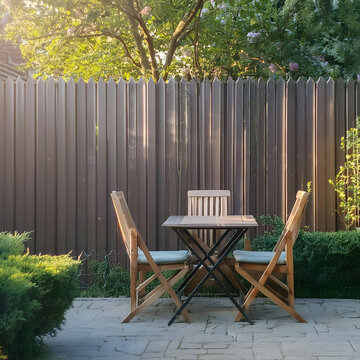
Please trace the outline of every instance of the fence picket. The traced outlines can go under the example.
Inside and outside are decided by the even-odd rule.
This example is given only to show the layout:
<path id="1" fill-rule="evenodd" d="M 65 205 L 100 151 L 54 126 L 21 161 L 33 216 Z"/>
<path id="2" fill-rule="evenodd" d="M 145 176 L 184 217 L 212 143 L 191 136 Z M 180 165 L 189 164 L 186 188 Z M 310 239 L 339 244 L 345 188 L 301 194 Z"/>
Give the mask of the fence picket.
<path id="1" fill-rule="evenodd" d="M 57 188 L 56 194 L 57 238 L 57 253 L 63 254 L 67 252 L 66 245 L 66 231 L 67 227 L 66 220 L 66 207 L 67 209 L 66 198 L 67 191 L 66 182 L 66 154 L 67 150 L 66 141 L 66 84 L 64 80 L 60 78 L 56 93 L 56 132 L 57 136 L 56 149 L 56 166 L 57 178 L 56 184 Z"/>
<path id="2" fill-rule="evenodd" d="M 25 191 L 25 141 L 26 137 L 25 133 L 26 129 L 25 114 L 25 109 L 23 105 L 25 102 L 25 94 L 24 81 L 20 78 L 18 78 L 15 85 L 15 142 L 16 146 L 15 155 L 15 223 L 15 229 L 20 232 L 25 231 L 25 209 L 24 205 Z"/>

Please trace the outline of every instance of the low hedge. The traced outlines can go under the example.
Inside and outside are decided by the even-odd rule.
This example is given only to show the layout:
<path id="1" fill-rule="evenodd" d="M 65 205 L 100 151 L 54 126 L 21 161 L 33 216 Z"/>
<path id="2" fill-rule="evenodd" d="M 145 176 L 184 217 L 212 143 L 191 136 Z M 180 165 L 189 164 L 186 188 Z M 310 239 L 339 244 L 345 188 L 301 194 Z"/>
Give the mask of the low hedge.
<path id="1" fill-rule="evenodd" d="M 294 262 L 295 292 L 297 297 L 322 298 L 360 298 L 360 230 L 331 232 L 310 232 L 301 230 L 294 247 Z M 284 227 L 283 221 L 279 218 L 260 217 L 260 221 L 271 229 L 262 236 L 251 241 L 254 250 L 271 250 L 276 243 Z"/>
<path id="2" fill-rule="evenodd" d="M 0 346 L 3 352 L 10 359 L 28 359 L 32 358 L 37 349 L 42 337 L 47 334 L 54 334 L 64 320 L 64 313 L 71 305 L 74 298 L 78 293 L 77 282 L 76 280 L 79 274 L 79 262 L 74 260 L 67 255 L 59 256 L 44 255 L 40 256 L 35 256 L 28 253 L 21 255 L 24 251 L 23 241 L 27 240 L 29 234 L 20 234 L 0 233 Z"/>

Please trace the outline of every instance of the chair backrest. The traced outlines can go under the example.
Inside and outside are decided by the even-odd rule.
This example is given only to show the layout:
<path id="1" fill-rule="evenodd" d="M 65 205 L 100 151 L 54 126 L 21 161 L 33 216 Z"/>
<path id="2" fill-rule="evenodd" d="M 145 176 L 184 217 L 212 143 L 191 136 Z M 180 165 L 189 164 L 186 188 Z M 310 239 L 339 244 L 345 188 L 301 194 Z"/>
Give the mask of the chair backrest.
<path id="1" fill-rule="evenodd" d="M 117 217 L 119 226 L 125 246 L 129 257 L 131 257 L 131 230 L 138 232 L 134 221 L 132 217 L 127 203 L 124 195 L 123 191 L 112 191 L 111 196 Z"/>
<path id="2" fill-rule="evenodd" d="M 276 251 L 282 239 L 290 232 L 291 234 L 293 245 L 294 245 L 301 227 L 302 216 L 306 207 L 308 201 L 309 193 L 305 191 L 298 191 L 296 196 L 296 200 L 291 212 L 286 223 L 283 231 L 277 243 L 274 248 L 274 251 Z"/>
<path id="3" fill-rule="evenodd" d="M 188 190 L 188 215 L 193 216 L 224 216 L 228 215 L 228 199 L 230 196 L 230 190 Z M 192 230 L 193 233 L 198 233 L 198 235 L 204 242 L 210 246 L 214 245 L 214 241 L 217 237 L 215 232 L 211 230 L 200 230 L 198 231 Z"/>
<path id="4" fill-rule="evenodd" d="M 228 214 L 228 199 L 230 196 L 230 190 L 188 190 L 188 215 L 195 216 L 219 216 Z"/>

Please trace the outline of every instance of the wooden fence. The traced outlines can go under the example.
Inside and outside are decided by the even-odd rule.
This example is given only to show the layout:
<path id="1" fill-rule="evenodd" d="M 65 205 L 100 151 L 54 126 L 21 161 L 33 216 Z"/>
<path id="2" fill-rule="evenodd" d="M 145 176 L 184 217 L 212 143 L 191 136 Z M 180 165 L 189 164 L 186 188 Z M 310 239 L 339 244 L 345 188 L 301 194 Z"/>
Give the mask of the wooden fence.
<path id="1" fill-rule="evenodd" d="M 312 192 L 306 215 L 306 223 L 311 229 L 336 230 L 342 226 L 336 213 L 337 199 L 327 179 L 334 178 L 338 168 L 344 161 L 344 155 L 340 148 L 340 138 L 355 122 L 356 114 L 360 113 L 360 85 L 353 81 L 311 80 L 306 81 L 241 80 L 190 82 L 139 81 L 99 82 L 39 80 L 0 81 L 0 230 L 19 231 L 34 230 L 30 250 L 37 253 L 65 253 L 71 250 L 76 254 L 82 251 L 116 251 L 118 261 L 126 265 L 126 258 L 116 226 L 114 214 L 109 194 L 113 189 L 124 190 L 138 227 L 152 249 L 176 249 L 179 245 L 175 236 L 161 228 L 161 224 L 169 215 L 186 213 L 186 194 L 188 189 L 229 189 L 231 193 L 230 212 L 258 215 L 276 214 L 285 218 L 291 209 L 297 189 L 305 189 L 308 181 L 312 182 Z"/>

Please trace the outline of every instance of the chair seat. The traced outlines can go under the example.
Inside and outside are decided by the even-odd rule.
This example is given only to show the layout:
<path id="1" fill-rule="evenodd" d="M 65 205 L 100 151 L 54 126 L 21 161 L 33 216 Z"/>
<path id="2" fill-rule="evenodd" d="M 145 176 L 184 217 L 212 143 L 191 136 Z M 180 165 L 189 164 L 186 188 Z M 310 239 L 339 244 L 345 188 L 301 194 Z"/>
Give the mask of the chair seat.
<path id="1" fill-rule="evenodd" d="M 275 253 L 276 252 L 268 251 L 250 251 L 238 250 L 234 250 L 233 253 L 234 257 L 237 262 L 247 263 L 258 264 L 268 264 L 271 260 Z M 277 264 L 282 265 L 282 264 L 286 264 L 286 255 L 284 250 L 281 254 Z"/>
<path id="2" fill-rule="evenodd" d="M 150 253 L 154 260 L 156 264 L 160 265 L 163 264 L 176 264 L 183 263 L 188 259 L 190 254 L 187 250 L 180 250 L 176 251 L 150 251 Z M 144 254 L 141 250 L 138 250 L 138 264 L 148 264 L 148 262 Z"/>

